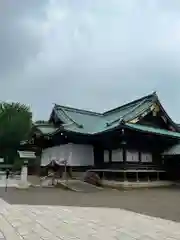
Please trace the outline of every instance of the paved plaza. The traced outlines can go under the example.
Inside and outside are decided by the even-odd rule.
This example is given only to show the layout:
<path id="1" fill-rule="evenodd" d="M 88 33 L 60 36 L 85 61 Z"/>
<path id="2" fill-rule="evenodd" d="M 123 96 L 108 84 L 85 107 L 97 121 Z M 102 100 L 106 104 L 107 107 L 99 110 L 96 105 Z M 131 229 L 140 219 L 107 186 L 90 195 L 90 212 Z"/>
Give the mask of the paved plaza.
<path id="1" fill-rule="evenodd" d="M 54 240 L 63 239 L 68 240 L 72 239 L 93 240 L 149 240 L 180 240 L 180 222 L 163 219 L 146 215 L 131 211 L 125 210 L 121 202 L 126 198 L 126 202 L 134 197 L 135 203 L 138 193 L 143 201 L 139 204 L 149 206 L 144 202 L 143 195 L 152 195 L 152 200 L 154 197 L 154 205 L 158 195 L 162 191 L 162 198 L 164 198 L 166 193 L 173 191 L 178 193 L 179 189 L 172 190 L 166 189 L 153 190 L 146 193 L 146 191 L 131 191 L 127 192 L 111 191 L 89 194 L 84 194 L 68 192 L 56 189 L 39 189 L 21 190 L 9 189 L 6 193 L 1 187 L 0 192 L 0 240 L 5 239 L 10 240 L 29 239 L 34 240 L 38 239 L 45 240 Z M 87 200 L 94 202 L 96 198 L 97 203 L 104 198 L 106 194 L 108 196 L 111 194 L 113 204 L 107 205 L 106 199 L 104 206 L 93 206 L 88 203 Z M 75 202 L 82 199 L 78 207 L 78 204 L 63 204 L 62 199 L 67 199 L 67 203 L 70 203 L 70 195 Z M 169 212 L 167 206 L 163 212 Z M 115 203 L 115 199 L 119 204 L 119 208 Z M 163 207 L 168 199 L 164 199 Z M 153 201 L 149 198 L 150 206 Z M 53 199 L 59 197 L 55 203 Z"/>

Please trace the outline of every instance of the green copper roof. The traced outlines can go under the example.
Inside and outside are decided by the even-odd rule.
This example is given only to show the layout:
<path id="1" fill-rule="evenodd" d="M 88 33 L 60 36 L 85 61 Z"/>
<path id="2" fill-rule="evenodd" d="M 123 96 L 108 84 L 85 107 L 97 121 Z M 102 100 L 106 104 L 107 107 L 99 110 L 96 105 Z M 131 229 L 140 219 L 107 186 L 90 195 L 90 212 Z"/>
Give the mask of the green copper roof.
<path id="1" fill-rule="evenodd" d="M 44 134 L 51 134 L 55 132 L 58 128 L 50 127 L 52 126 L 46 127 L 48 126 L 44 127 L 41 127 L 41 126 L 37 128 Z"/>
<path id="2" fill-rule="evenodd" d="M 65 126 L 65 130 L 76 132 L 87 134 L 92 134 L 104 131 L 113 128 L 117 125 L 119 125 L 119 123 L 122 119 L 127 122 L 133 119 L 143 112 L 151 107 L 154 102 L 156 98 L 156 94 L 149 95 L 122 106 L 103 113 L 99 113 L 68 107 L 57 105 L 53 109 L 57 118 L 61 120 Z"/>
<path id="3" fill-rule="evenodd" d="M 37 123 L 33 125 L 35 126 L 35 128 L 39 130 L 42 134 L 46 135 L 47 134 L 52 134 L 58 130 L 59 129 L 55 127 L 51 124 L 43 123 Z"/>
<path id="4" fill-rule="evenodd" d="M 88 111 L 81 110 L 67 107 L 60 106 L 56 106 L 55 109 L 55 111 L 59 119 L 64 122 L 65 128 L 66 129 L 70 131 L 74 131 L 77 132 L 90 134 L 93 133 L 93 132 L 99 124 L 101 125 L 105 125 L 105 120 L 103 117 L 103 115 L 96 113 Z"/>
<path id="5" fill-rule="evenodd" d="M 37 126 L 40 131 L 44 134 L 53 134 L 56 132 L 61 130 L 84 134 L 96 134 L 111 130 L 117 127 L 123 127 L 131 128 L 138 131 L 148 132 L 163 135 L 180 138 L 180 133 L 165 130 L 146 126 L 138 124 L 130 123 L 130 121 L 135 119 L 140 116 L 151 111 L 151 107 L 156 103 L 159 103 L 156 93 L 154 93 L 144 97 L 131 102 L 122 106 L 103 113 L 100 113 L 84 110 L 58 105 L 56 104 L 53 109 L 51 116 L 59 120 L 61 124 L 59 128 L 55 128 L 53 124 L 41 124 Z M 168 119 L 174 124 L 167 114 L 166 114 Z M 177 125 L 175 125 L 175 126 L 177 130 Z M 50 118 L 52 121 L 52 117 Z"/>
<path id="6" fill-rule="evenodd" d="M 99 130 L 86 134 L 95 134 L 107 131 L 115 128 L 119 126 L 119 127 L 124 128 L 130 128 L 130 129 L 142 132 L 155 134 L 158 135 L 162 135 L 180 139 L 180 133 L 166 130 L 158 128 L 151 127 L 138 124 L 133 124 L 129 123 L 121 124 L 118 122 L 110 126 L 105 127 L 103 128 L 99 128 Z M 51 126 L 37 126 L 38 129 L 45 135 L 51 135 L 58 131 L 58 128 L 55 128 Z M 83 128 L 81 132 L 81 128 L 77 131 L 77 126 L 74 124 L 68 126 L 66 126 L 65 129 L 67 131 L 77 132 L 80 133 L 84 133 Z M 64 128 L 60 129 L 63 130 Z M 180 145 L 179 146 L 180 148 Z"/>

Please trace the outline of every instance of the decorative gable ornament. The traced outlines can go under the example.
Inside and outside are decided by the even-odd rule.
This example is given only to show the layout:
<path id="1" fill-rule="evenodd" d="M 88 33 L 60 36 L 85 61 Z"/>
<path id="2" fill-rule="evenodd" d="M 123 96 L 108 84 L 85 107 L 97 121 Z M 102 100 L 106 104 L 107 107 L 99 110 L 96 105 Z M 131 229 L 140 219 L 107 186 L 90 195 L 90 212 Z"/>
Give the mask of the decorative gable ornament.
<path id="1" fill-rule="evenodd" d="M 133 123 L 137 123 L 139 120 L 139 118 L 135 118 L 130 121 L 128 122 Z"/>
<path id="2" fill-rule="evenodd" d="M 146 111 L 145 111 L 141 114 L 141 118 L 145 117 L 149 112 L 148 110 Z"/>
<path id="3" fill-rule="evenodd" d="M 156 104 L 153 104 L 152 110 L 153 116 L 157 116 L 157 114 L 160 110 L 160 109 L 159 105 L 155 103 Z"/>

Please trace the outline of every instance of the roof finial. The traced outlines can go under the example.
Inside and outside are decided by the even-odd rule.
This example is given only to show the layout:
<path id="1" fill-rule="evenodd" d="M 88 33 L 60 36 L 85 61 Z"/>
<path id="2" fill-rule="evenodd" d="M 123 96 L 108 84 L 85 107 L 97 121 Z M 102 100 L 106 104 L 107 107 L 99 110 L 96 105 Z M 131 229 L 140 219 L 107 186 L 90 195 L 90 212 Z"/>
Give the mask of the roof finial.
<path id="1" fill-rule="evenodd" d="M 55 109 L 57 106 L 57 104 L 55 103 L 52 103 L 54 106 Z"/>

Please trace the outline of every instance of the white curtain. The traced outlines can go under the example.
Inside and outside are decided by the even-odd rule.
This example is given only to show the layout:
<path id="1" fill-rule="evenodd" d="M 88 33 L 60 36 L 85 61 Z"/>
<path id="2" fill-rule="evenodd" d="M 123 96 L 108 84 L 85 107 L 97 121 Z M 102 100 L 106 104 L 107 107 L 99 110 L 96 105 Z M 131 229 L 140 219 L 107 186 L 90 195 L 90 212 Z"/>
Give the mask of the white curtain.
<path id="1" fill-rule="evenodd" d="M 144 154 L 142 151 L 141 156 L 141 161 L 147 163 L 152 162 L 152 154 L 150 153 L 145 152 L 147 153 L 144 152 Z"/>
<path id="2" fill-rule="evenodd" d="M 65 145 L 57 146 L 49 148 L 44 149 L 41 155 L 41 166 L 47 166 L 49 164 L 53 161 L 61 165 L 60 161 L 61 162 L 70 160 L 69 159 L 69 157 L 71 150 L 71 145 L 67 144 Z M 62 163 L 63 165 L 65 164 L 63 163 Z"/>
<path id="3" fill-rule="evenodd" d="M 94 158 L 93 147 L 90 145 L 84 145 L 72 144 L 70 143 L 68 144 L 57 146 L 50 148 L 44 149 L 41 156 L 41 166 L 46 166 L 52 162 L 52 161 L 56 161 L 56 163 L 60 165 L 64 165 L 64 161 L 67 161 L 67 165 L 70 166 L 92 166 L 94 163 Z"/>
<path id="4" fill-rule="evenodd" d="M 122 149 L 114 149 L 116 150 L 112 150 L 112 162 L 123 162 L 123 153 Z"/>
<path id="5" fill-rule="evenodd" d="M 136 151 L 131 150 L 127 150 L 126 155 L 126 159 L 127 157 L 126 161 L 129 162 L 139 162 L 139 153 Z"/>

